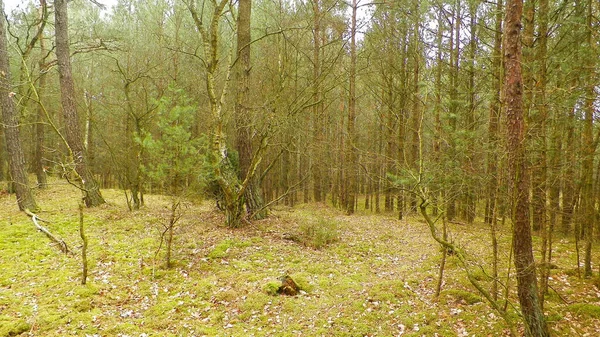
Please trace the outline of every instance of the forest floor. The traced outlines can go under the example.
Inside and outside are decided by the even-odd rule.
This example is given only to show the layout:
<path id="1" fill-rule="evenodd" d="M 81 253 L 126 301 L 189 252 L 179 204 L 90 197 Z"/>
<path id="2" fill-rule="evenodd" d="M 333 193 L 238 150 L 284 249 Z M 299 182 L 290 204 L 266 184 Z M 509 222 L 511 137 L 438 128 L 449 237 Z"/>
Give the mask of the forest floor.
<path id="1" fill-rule="evenodd" d="M 434 297 L 441 253 L 420 217 L 416 216 L 400 221 L 389 215 L 360 214 L 349 216 L 327 205 L 299 205 L 293 208 L 276 207 L 269 218 L 235 230 L 223 227 L 224 219 L 211 202 L 184 205 L 184 214 L 176 226 L 173 253 L 174 267 L 164 268 L 165 245 L 160 245 L 160 235 L 169 219 L 171 201 L 168 197 L 147 195 L 143 210 L 128 212 L 122 190 L 102 190 L 108 204 L 85 212 L 85 228 L 89 241 L 88 255 L 90 271 L 87 285 L 81 285 L 81 240 L 79 236 L 78 191 L 57 181 L 49 189 L 36 192 L 43 209 L 38 216 L 51 222 L 44 226 L 66 241 L 75 254 L 66 256 L 40 232 L 36 230 L 30 218 L 18 211 L 13 196 L 0 196 L 0 336 L 344 336 L 503 336 L 508 334 L 507 325 L 470 285 L 455 256 L 448 256 L 441 297 Z M 600 336 L 600 291 L 591 280 L 577 278 L 574 242 L 557 238 L 554 248 L 554 264 L 545 309 L 554 336 Z M 490 244 L 489 231 L 485 226 L 452 224 L 450 228 L 451 238 L 469 254 L 475 278 L 489 288 Z M 279 278 L 288 274 L 304 289 L 297 297 L 272 294 Z M 500 232 L 501 275 L 505 280 L 510 248 L 509 229 Z M 509 281 L 508 315 L 518 323 L 514 281 Z"/>

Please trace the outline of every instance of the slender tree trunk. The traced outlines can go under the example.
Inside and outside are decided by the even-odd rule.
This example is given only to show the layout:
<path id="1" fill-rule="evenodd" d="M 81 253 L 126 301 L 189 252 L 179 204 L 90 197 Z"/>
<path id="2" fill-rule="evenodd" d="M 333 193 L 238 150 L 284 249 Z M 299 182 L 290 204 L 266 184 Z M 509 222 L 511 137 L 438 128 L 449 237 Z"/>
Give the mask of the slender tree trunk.
<path id="1" fill-rule="evenodd" d="M 411 47 L 411 55 L 408 56 L 412 59 L 412 73 L 413 75 L 411 89 L 411 103 L 410 110 L 412 114 L 410 150 L 410 167 L 414 172 L 418 172 L 421 159 L 420 146 L 421 148 L 421 138 L 422 106 L 420 89 L 421 71 L 421 50 L 420 39 L 421 41 L 420 31 L 421 17 L 420 12 L 421 10 L 419 2 L 415 2 L 413 10 L 413 31 Z M 417 200 L 416 196 L 407 196 L 410 200 L 410 212 L 413 213 L 417 212 Z M 399 205 L 399 217 L 401 220 L 402 209 Z M 404 199 L 402 190 L 399 196 Z"/>
<path id="2" fill-rule="evenodd" d="M 594 200 L 593 177 L 593 167 L 595 152 L 595 147 L 593 133 L 595 108 L 594 105 L 596 98 L 595 88 L 597 84 L 594 80 L 596 62 L 591 55 L 587 55 L 586 59 L 584 101 L 584 113 L 583 144 L 584 150 L 583 155 L 581 180 L 582 180 L 581 204 L 582 210 L 582 221 L 581 221 L 583 236 L 582 236 L 585 241 L 584 268 L 584 277 L 592 277 L 591 257 L 596 213 Z M 592 5 L 592 0 L 587 0 L 586 29 L 586 47 L 592 50 L 593 46 L 592 32 L 593 28 Z"/>
<path id="3" fill-rule="evenodd" d="M 536 273 L 528 211 L 528 188 L 525 151 L 523 144 L 525 133 L 523 102 L 523 78 L 521 66 L 522 51 L 521 44 L 521 18 L 523 7 L 523 0 L 507 0 L 504 31 L 505 89 L 505 105 L 507 117 L 507 141 L 508 147 L 509 177 L 514 198 L 515 206 L 513 237 L 518 296 L 526 327 L 526 335 L 536 337 L 545 337 L 549 334 L 539 300 L 538 295 Z"/>
<path id="4" fill-rule="evenodd" d="M 84 201 L 87 207 L 94 207 L 105 203 L 98 186 L 88 166 L 87 155 L 83 143 L 80 127 L 75 98 L 75 92 L 70 59 L 68 28 L 67 0 L 55 0 L 55 33 L 56 53 L 58 65 L 62 107 L 65 125 L 66 138 L 80 183 L 84 194 Z"/>
<path id="5" fill-rule="evenodd" d="M 313 114 L 313 151 L 312 155 L 314 161 L 312 167 L 313 191 L 313 197 L 315 202 L 319 202 L 323 201 L 324 187 L 324 180 L 325 171 L 321 157 L 323 153 L 322 147 L 323 145 L 323 118 L 324 106 L 322 100 L 323 98 L 321 84 L 321 42 L 322 37 L 321 28 L 321 21 L 322 17 L 321 10 L 321 0 L 314 0 L 312 5 L 313 11 L 313 93 L 314 97 Z"/>
<path id="6" fill-rule="evenodd" d="M 458 78 L 460 63 L 460 44 L 461 20 L 461 1 L 457 0 L 452 11 L 452 19 L 450 44 L 449 48 L 450 58 L 450 87 L 449 92 L 450 96 L 449 109 L 450 114 L 449 121 L 449 127 L 451 132 L 449 150 L 452 157 L 457 156 L 457 146 L 455 137 L 457 129 L 458 107 Z M 446 197 L 444 198 L 447 202 L 446 211 L 446 217 L 450 222 L 457 216 L 457 202 L 456 193 L 453 189 L 459 186 L 450 186 L 450 188 L 445 188 Z"/>
<path id="7" fill-rule="evenodd" d="M 468 65 L 467 111 L 466 122 L 467 137 L 468 141 L 466 158 L 467 162 L 467 180 L 465 200 L 465 214 L 464 219 L 470 224 L 474 222 L 476 216 L 477 206 L 477 189 L 476 182 L 473 178 L 476 174 L 475 169 L 478 165 L 478 155 L 476 154 L 474 137 L 476 129 L 476 90 L 475 85 L 477 40 L 478 42 L 477 29 L 478 24 L 477 16 L 479 5 L 479 1 L 469 1 L 469 17 L 470 15 L 469 28 Z"/>
<path id="8" fill-rule="evenodd" d="M 358 143 L 357 136 L 355 129 L 356 115 L 356 35 L 357 13 L 357 0 L 352 0 L 351 38 L 350 51 L 349 97 L 348 112 L 347 135 L 348 133 L 346 148 L 346 171 L 345 206 L 347 214 L 353 214 L 355 210 L 355 202 L 357 187 L 357 175 L 358 157 L 356 147 Z"/>
<path id="9" fill-rule="evenodd" d="M 434 80 L 435 95 L 434 106 L 434 129 L 435 135 L 432 146 L 434 163 L 439 166 L 442 161 L 442 140 L 444 137 L 441 114 L 443 108 L 442 99 L 442 70 L 444 62 L 443 57 L 443 37 L 445 29 L 444 24 L 444 13 L 443 6 L 439 5 L 437 9 L 437 28 L 435 44 L 437 46 L 435 75 Z M 436 184 L 433 188 L 432 198 L 435 205 L 433 209 L 433 215 L 438 216 L 438 209 L 442 200 L 442 195 L 441 184 Z"/>
<path id="10" fill-rule="evenodd" d="M 381 175 L 383 182 L 382 184 L 384 189 L 384 211 L 393 211 L 394 208 L 393 203 L 392 187 L 389 180 L 386 176 L 387 173 L 394 172 L 394 161 L 393 161 L 396 144 L 394 141 L 394 131 L 396 128 L 396 118 L 394 114 L 394 95 L 391 85 L 387 90 L 386 94 L 388 102 L 385 131 L 386 144 L 383 171 Z M 390 73 L 390 83 L 393 83 L 392 75 Z M 391 71 L 392 66 L 391 62 L 389 65 Z"/>
<path id="11" fill-rule="evenodd" d="M 44 153 L 45 131 L 44 122 L 46 118 L 42 104 L 38 104 L 37 118 L 37 122 L 35 125 L 35 149 L 33 163 L 34 172 L 35 172 L 37 180 L 37 184 L 40 189 L 43 189 L 47 187 L 47 175 L 44 163 Z M 39 59 L 38 65 L 40 72 L 38 81 L 37 96 L 41 101 L 45 91 L 47 75 L 46 74 L 45 64 L 46 58 L 43 57 Z M 44 38 L 43 37 L 43 29 L 45 20 L 41 20 L 39 25 L 40 37 L 39 35 L 40 51 L 40 55 L 46 55 L 47 51 Z M 46 9 L 46 0 L 40 0 L 40 17 L 44 18 Z"/>
<path id="12" fill-rule="evenodd" d="M 548 172 L 547 167 L 546 134 L 546 121 L 548 117 L 548 109 L 546 100 L 547 70 L 547 66 L 546 62 L 547 54 L 548 14 L 548 0 L 539 0 L 539 25 L 537 59 L 538 68 L 536 72 L 538 78 L 536 82 L 535 117 L 536 122 L 535 126 L 538 131 L 534 133 L 534 148 L 539 152 L 536 154 L 534 164 L 536 169 L 531 171 L 534 175 L 533 188 L 532 194 L 533 202 L 534 221 L 539 221 L 539 226 L 541 230 L 542 242 L 541 252 L 542 256 L 541 260 L 543 268 L 541 268 L 540 302 L 543 310 L 544 300 L 548 284 L 549 270 L 549 258 L 550 254 L 549 250 L 550 234 L 546 217 L 546 198 L 548 186 L 547 181 Z"/>
<path id="13" fill-rule="evenodd" d="M 498 177 L 498 168 L 497 164 L 500 145 L 499 136 L 499 123 L 501 108 L 502 70 L 502 16 L 503 0 L 498 0 L 496 5 L 494 46 L 492 58 L 492 62 L 493 90 L 489 113 L 488 136 L 487 174 L 488 180 L 485 216 L 485 221 L 490 227 L 490 232 L 491 236 L 493 269 L 492 274 L 493 279 L 491 292 L 494 299 L 498 300 L 498 254 L 497 227 Z"/>
<path id="14" fill-rule="evenodd" d="M 29 184 L 24 155 L 21 145 L 20 130 L 16 107 L 14 102 L 8 53 L 8 46 L 6 32 L 6 24 L 4 14 L 4 2 L 0 0 L 0 13 L 2 13 L 0 20 L 0 105 L 2 109 L 3 128 L 9 162 L 9 169 L 15 191 L 18 206 L 20 210 L 25 210 L 36 211 L 38 208 Z"/>

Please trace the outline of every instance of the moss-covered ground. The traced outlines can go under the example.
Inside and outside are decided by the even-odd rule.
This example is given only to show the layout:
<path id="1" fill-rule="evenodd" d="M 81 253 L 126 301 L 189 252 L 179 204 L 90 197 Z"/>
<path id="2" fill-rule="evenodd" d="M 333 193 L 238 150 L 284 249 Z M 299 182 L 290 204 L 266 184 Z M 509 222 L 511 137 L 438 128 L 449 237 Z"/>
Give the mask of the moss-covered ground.
<path id="1" fill-rule="evenodd" d="M 269 218 L 233 231 L 223 226 L 224 219 L 211 202 L 187 204 L 175 231 L 173 269 L 164 268 L 164 248 L 157 254 L 164 225 L 168 221 L 170 201 L 169 197 L 146 195 L 143 209 L 132 212 L 127 210 L 122 190 L 102 190 L 108 205 L 85 210 L 85 225 L 88 237 L 90 274 L 87 285 L 81 285 L 81 243 L 78 230 L 78 191 L 56 181 L 48 189 L 35 192 L 43 210 L 38 215 L 51 223 L 44 225 L 67 242 L 75 256 L 65 256 L 41 233 L 37 231 L 29 218 L 18 210 L 13 196 L 0 196 L 0 336 L 362 336 L 502 336 L 507 334 L 506 324 L 469 283 L 454 256 L 449 256 L 440 298 L 434 297 L 441 252 L 418 215 L 399 222 L 391 215 L 375 215 L 369 212 L 350 216 L 325 205 L 299 205 L 293 208 L 274 207 Z M 575 243 L 565 239 L 557 239 L 554 246 L 554 263 L 545 308 L 553 334 L 557 336 L 600 336 L 600 291 L 591 280 L 580 279 L 575 271 Z M 452 239 L 469 253 L 476 278 L 489 288 L 490 238 L 486 226 L 454 224 L 450 227 Z M 304 291 L 294 297 L 275 295 L 278 278 L 289 274 Z M 510 248 L 509 228 L 500 233 L 503 285 Z M 508 281 L 510 300 L 506 308 L 518 322 L 513 278 Z M 289 240 L 289 233 L 300 236 L 304 240 Z M 315 243 L 305 237 L 318 232 Z M 310 226 L 327 228 L 325 233 Z"/>

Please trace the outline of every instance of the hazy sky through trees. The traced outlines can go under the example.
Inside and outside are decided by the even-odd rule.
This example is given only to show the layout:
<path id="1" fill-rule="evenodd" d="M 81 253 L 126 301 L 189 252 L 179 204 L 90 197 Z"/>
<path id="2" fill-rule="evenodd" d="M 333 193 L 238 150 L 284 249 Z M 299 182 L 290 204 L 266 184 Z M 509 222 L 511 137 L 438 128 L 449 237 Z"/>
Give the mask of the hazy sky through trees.
<path id="1" fill-rule="evenodd" d="M 10 12 L 18 7 L 22 8 L 26 6 L 29 2 L 33 2 L 37 4 L 39 3 L 39 0 L 4 0 L 4 4 L 5 10 L 7 13 L 11 13 Z M 116 4 L 117 0 L 97 0 L 97 2 L 106 5 L 108 9 L 109 8 L 115 4 Z"/>

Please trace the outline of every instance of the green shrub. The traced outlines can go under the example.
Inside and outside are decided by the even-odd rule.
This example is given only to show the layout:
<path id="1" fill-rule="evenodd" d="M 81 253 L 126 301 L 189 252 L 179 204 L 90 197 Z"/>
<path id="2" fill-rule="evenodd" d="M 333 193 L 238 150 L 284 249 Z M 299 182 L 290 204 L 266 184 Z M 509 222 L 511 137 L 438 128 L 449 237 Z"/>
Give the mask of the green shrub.
<path id="1" fill-rule="evenodd" d="M 339 240 L 339 233 L 337 225 L 334 221 L 325 219 L 320 219 L 315 222 L 311 221 L 300 226 L 300 241 L 305 245 L 316 249 L 320 249 Z"/>

